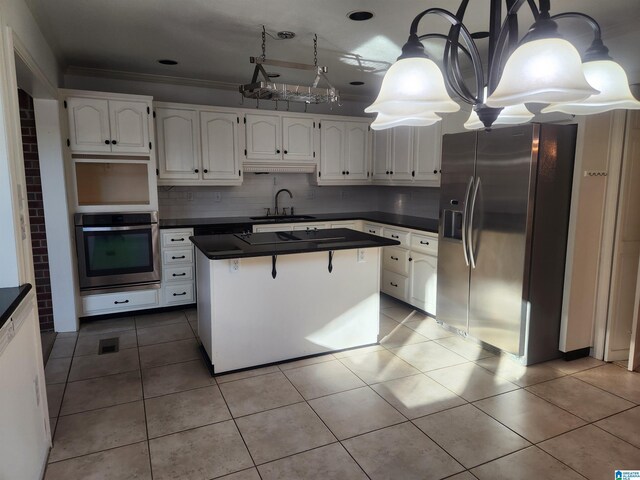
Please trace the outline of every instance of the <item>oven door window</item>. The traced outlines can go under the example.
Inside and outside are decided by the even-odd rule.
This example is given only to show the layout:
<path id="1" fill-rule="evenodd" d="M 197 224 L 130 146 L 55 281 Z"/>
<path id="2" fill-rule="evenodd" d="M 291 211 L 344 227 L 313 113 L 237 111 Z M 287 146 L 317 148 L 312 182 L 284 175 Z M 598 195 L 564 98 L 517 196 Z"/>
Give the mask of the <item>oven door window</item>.
<path id="1" fill-rule="evenodd" d="M 150 272 L 154 270 L 152 236 L 151 229 L 137 230 L 127 231 L 112 231 L 84 232 L 86 271 L 88 277 Z"/>

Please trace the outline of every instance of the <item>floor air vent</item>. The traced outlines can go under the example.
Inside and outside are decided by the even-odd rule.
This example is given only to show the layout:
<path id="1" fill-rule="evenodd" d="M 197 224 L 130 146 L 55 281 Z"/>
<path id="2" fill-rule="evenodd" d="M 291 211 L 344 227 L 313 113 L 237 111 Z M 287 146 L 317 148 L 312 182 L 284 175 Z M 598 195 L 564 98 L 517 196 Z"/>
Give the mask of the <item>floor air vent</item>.
<path id="1" fill-rule="evenodd" d="M 119 351 L 119 337 L 114 337 L 116 338 L 111 338 L 103 339 L 99 341 L 99 349 L 98 353 L 99 355 L 111 353 L 115 353 Z"/>

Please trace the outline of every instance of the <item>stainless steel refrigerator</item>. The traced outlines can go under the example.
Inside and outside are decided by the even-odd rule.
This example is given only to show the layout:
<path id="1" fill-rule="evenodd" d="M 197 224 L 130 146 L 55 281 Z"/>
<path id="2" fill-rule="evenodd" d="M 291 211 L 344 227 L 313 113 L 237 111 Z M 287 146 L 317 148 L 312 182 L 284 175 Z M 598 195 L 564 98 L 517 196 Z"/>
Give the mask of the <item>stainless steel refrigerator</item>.
<path id="1" fill-rule="evenodd" d="M 519 357 L 522 363 L 528 365 L 560 356 L 558 347 L 568 226 L 577 127 L 573 125 L 528 124 L 520 126 L 484 131 L 445 135 L 443 141 L 437 292 L 437 320 L 477 340 Z"/>

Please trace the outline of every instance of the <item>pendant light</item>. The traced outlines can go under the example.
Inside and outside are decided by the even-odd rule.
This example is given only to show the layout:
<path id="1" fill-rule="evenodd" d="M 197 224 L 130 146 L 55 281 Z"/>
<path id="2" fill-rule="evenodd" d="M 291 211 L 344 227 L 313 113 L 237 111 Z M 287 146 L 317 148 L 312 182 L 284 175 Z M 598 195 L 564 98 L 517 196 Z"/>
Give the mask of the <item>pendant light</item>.
<path id="1" fill-rule="evenodd" d="M 428 58 L 418 38 L 414 35 L 403 48 L 403 52 L 396 63 L 392 65 L 384 76 L 380 92 L 374 103 L 364 110 L 368 113 L 378 112 L 379 114 L 409 119 L 425 115 L 435 119 L 435 112 L 454 112 L 459 110 L 460 106 L 452 100 L 447 91 L 442 73 L 434 61 Z"/>
<path id="2" fill-rule="evenodd" d="M 584 75 L 589 83 L 600 92 L 579 103 L 566 102 L 552 104 L 542 109 L 541 113 L 559 112 L 576 115 L 584 115 L 602 113 L 614 109 L 640 109 L 640 103 L 633 95 L 630 90 L 627 76 L 622 67 L 611 59 L 608 55 L 608 50 L 599 40 L 594 42 L 586 54 L 583 66 Z"/>
<path id="3" fill-rule="evenodd" d="M 418 14 L 411 23 L 408 41 L 403 47 L 402 54 L 384 77 L 378 97 L 364 112 L 379 112 L 376 128 L 414 124 L 419 121 L 427 122 L 439 113 L 447 113 L 459 110 L 451 96 L 473 106 L 473 111 L 465 125 L 469 128 L 488 128 L 494 124 L 514 124 L 528 121 L 534 116 L 525 108 L 524 103 L 547 103 L 551 105 L 542 111 L 594 112 L 619 108 L 639 108 L 640 104 L 630 93 L 626 76 L 620 66 L 608 58 L 602 58 L 602 52 L 607 50 L 602 44 L 600 27 L 594 19 L 580 12 L 567 12 L 550 16 L 550 0 L 490 0 L 489 32 L 470 33 L 463 21 L 470 0 L 462 0 L 455 14 L 442 8 L 430 8 Z M 577 19 L 586 22 L 592 29 L 600 59 L 588 54 L 582 60 L 575 46 L 559 34 L 557 21 L 566 18 Z M 448 34 L 430 33 L 418 35 L 418 27 L 422 19 L 429 14 L 441 17 L 451 24 Z M 425 54 L 421 40 L 445 40 L 442 69 Z M 522 6 L 528 6 L 535 20 L 525 37 L 518 41 L 518 12 Z M 470 60 L 473 68 L 473 85 L 463 76 L 460 61 L 462 55 Z M 488 61 L 482 62 L 476 40 L 489 36 Z M 503 3 L 507 8 L 506 16 L 501 15 Z M 488 97 L 482 90 L 486 84 L 489 91 Z"/>

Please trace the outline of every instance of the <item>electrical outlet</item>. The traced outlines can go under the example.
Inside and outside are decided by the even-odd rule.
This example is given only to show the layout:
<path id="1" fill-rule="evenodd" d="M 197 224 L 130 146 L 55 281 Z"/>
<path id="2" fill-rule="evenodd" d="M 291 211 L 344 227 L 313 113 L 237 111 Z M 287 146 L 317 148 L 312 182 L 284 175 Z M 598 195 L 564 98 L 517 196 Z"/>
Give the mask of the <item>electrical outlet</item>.
<path id="1" fill-rule="evenodd" d="M 348 198 L 349 197 L 349 193 L 347 191 L 343 190 L 341 192 L 341 199 L 343 199 L 343 200 Z"/>
<path id="2" fill-rule="evenodd" d="M 215 193 L 214 191 L 214 201 L 216 202 L 220 202 L 221 200 L 221 192 L 216 191 Z"/>
<path id="3" fill-rule="evenodd" d="M 190 191 L 186 193 L 186 200 L 190 202 L 194 200 L 193 192 Z"/>
<path id="4" fill-rule="evenodd" d="M 366 262 L 366 258 L 365 255 L 366 249 L 357 249 L 357 261 L 358 263 L 362 263 Z"/>
<path id="5" fill-rule="evenodd" d="M 231 273 L 235 273 L 239 272 L 240 268 L 240 260 L 239 258 L 229 259 L 229 268 Z"/>

